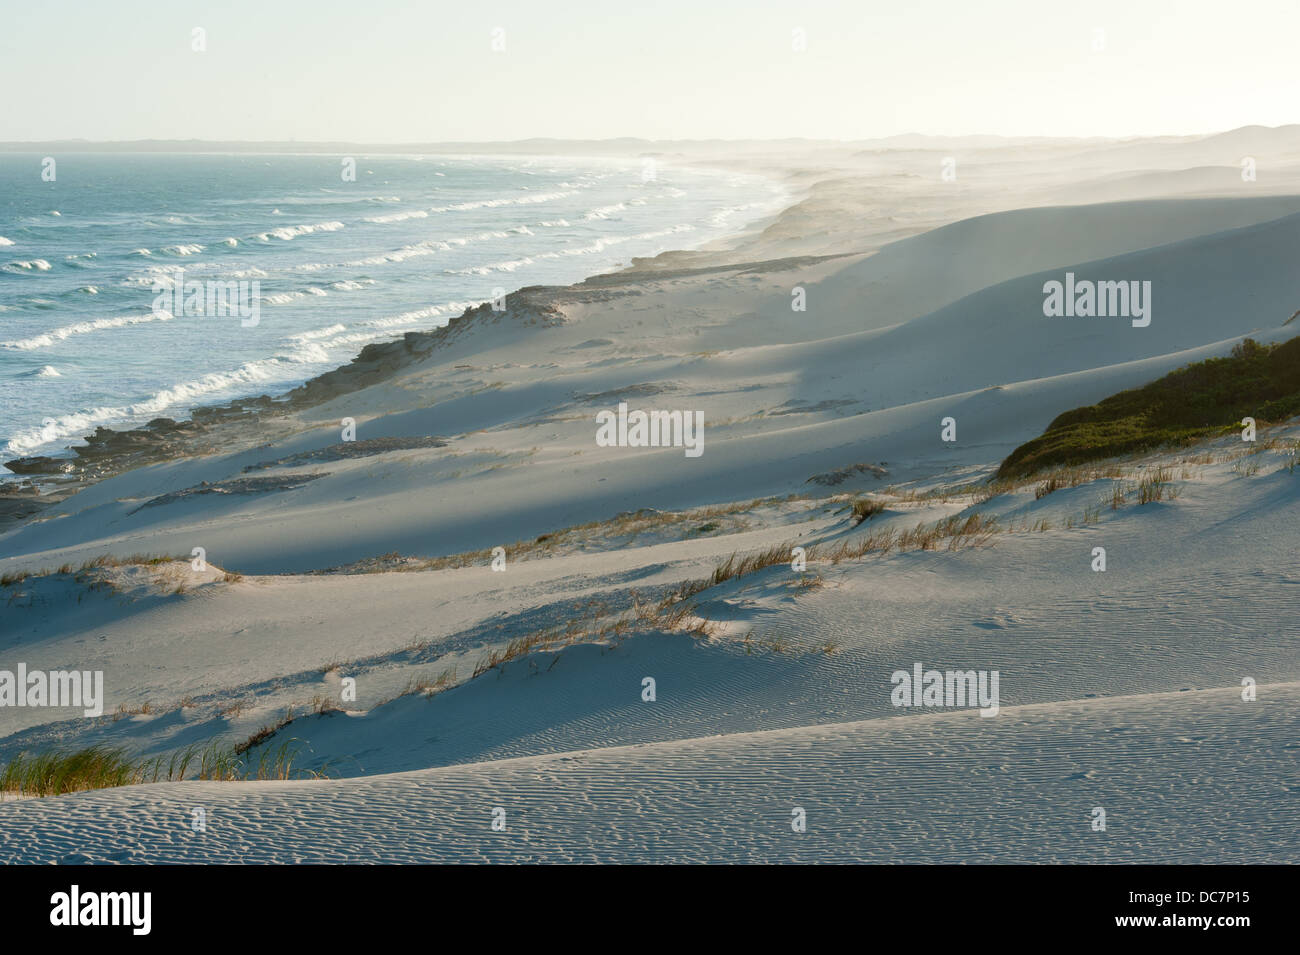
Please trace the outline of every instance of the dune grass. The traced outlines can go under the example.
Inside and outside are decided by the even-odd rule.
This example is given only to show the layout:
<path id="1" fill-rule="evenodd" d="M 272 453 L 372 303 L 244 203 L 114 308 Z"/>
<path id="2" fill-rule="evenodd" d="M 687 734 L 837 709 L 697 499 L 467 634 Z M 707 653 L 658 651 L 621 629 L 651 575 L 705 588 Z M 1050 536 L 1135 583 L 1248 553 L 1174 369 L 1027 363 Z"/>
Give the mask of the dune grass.
<path id="1" fill-rule="evenodd" d="M 1094 405 L 1073 409 L 1058 416 L 1040 436 L 1019 447 L 1004 460 L 996 476 L 1000 479 L 1022 478 L 1050 467 L 1061 467 L 1169 446 L 1182 446 L 1240 430 L 1243 417 L 1253 417 L 1259 425 L 1282 422 L 1300 413 L 1300 337 L 1284 343 L 1264 346 L 1249 338 L 1235 346 L 1231 356 L 1191 364 L 1137 389 L 1120 392 Z"/>
<path id="2" fill-rule="evenodd" d="M 161 592 L 178 596 L 190 592 L 190 556 L 141 553 L 122 556 L 105 554 L 83 561 L 78 567 L 68 562 L 54 568 L 43 568 L 35 571 L 17 570 L 0 574 L 0 589 L 12 589 L 21 584 L 61 576 L 70 578 L 88 592 L 120 595 L 122 591 L 119 578 L 112 571 L 125 567 L 143 567 L 155 570 L 154 581 Z M 243 575 L 232 572 L 223 572 L 222 581 L 229 584 L 243 581 Z M 10 604 L 20 594 L 10 593 Z"/>
<path id="3" fill-rule="evenodd" d="M 91 747 L 73 752 L 48 752 L 32 755 L 24 753 L 13 758 L 0 772 L 0 791 L 24 794 L 55 795 L 84 790 L 130 785 L 142 781 L 143 769 L 139 763 L 130 759 L 123 750 L 105 747 Z"/>
<path id="4" fill-rule="evenodd" d="M 870 498 L 860 498 L 853 501 L 852 506 L 852 525 L 856 526 L 880 513 L 885 510 L 884 502 Z"/>
<path id="5" fill-rule="evenodd" d="M 256 762 L 246 759 L 232 747 L 217 740 L 201 747 L 197 745 L 155 757 L 135 757 L 121 747 L 93 746 L 72 751 L 54 750 L 34 754 L 21 752 L 0 769 L 0 792 L 29 796 L 49 796 L 147 783 L 189 780 L 224 781 L 277 780 L 305 777 L 314 779 L 321 774 L 292 769 L 296 753 L 287 743 L 259 754 Z"/>
<path id="6" fill-rule="evenodd" d="M 805 493 L 788 495 L 673 511 L 644 508 L 612 517 L 564 527 L 538 536 L 502 545 L 510 562 L 551 557 L 574 547 L 597 546 L 612 550 L 615 540 L 630 544 L 644 535 L 675 535 L 678 540 L 742 531 L 749 528 L 748 513 L 760 508 L 814 499 Z M 492 561 L 495 549 L 485 548 L 441 557 L 418 557 L 391 552 L 351 563 L 309 572 L 313 574 L 361 574 L 434 571 L 484 565 Z"/>

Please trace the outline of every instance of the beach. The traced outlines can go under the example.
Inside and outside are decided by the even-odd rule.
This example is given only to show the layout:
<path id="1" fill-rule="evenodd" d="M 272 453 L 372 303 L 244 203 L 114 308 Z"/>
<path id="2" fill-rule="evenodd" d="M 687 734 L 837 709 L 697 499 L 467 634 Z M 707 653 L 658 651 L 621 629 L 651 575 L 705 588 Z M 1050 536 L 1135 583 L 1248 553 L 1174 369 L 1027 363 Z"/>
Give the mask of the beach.
<path id="1" fill-rule="evenodd" d="M 627 261 L 570 285 L 532 285 L 363 347 L 352 360 L 296 386 L 98 434 L 72 454 L 48 447 L 11 467 L 0 539 L 3 664 L 103 673 L 105 712 L 0 705 L 0 756 L 99 745 L 154 757 L 225 740 L 250 762 L 275 751 L 311 778 L 164 781 L 0 804 L 11 861 L 1293 862 L 1300 666 L 1292 422 L 1266 426 L 1257 446 L 1228 435 L 1195 447 L 1131 454 L 1041 495 L 1041 479 L 989 484 L 1004 459 L 1063 414 L 1231 350 L 1246 337 L 1265 344 L 1294 339 L 1300 299 L 1300 126 L 1128 141 L 903 137 L 866 143 L 634 143 L 620 158 L 755 176 L 789 195 L 779 210 L 741 210 L 742 231 Z M 912 669 L 997 674 L 997 707 L 900 705 L 891 691 Z M 1044 289 L 1108 283 L 1112 310 L 1052 315 Z M 1136 486 L 1155 470 L 1177 493 L 1140 504 Z M 198 835 L 180 817 L 205 806 L 213 825 Z"/>

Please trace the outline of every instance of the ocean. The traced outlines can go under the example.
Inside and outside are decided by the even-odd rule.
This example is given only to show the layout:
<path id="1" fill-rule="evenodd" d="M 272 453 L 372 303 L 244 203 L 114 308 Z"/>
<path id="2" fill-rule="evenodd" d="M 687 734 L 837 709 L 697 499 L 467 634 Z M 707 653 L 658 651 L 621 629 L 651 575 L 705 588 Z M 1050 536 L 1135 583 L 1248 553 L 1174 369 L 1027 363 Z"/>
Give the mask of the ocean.
<path id="1" fill-rule="evenodd" d="M 339 155 L 69 154 L 54 157 L 52 182 L 40 154 L 0 154 L 0 450 L 6 457 L 59 453 L 98 426 L 131 426 L 161 416 L 182 419 L 195 406 L 285 390 L 351 359 L 365 344 L 439 326 L 469 307 L 526 285 L 566 284 L 666 250 L 698 247 L 779 209 L 786 197 L 780 185 L 754 175 L 612 159 L 384 155 L 354 157 L 354 170 Z M 175 308 L 185 299 L 168 291 L 178 283 L 234 283 L 257 294 L 256 314 Z"/>

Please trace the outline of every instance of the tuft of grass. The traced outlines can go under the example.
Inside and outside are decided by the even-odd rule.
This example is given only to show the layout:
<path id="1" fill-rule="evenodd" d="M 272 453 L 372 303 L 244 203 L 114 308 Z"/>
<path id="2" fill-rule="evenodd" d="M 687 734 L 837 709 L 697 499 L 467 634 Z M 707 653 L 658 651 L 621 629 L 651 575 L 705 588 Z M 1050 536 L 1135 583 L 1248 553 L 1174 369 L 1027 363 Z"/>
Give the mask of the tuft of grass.
<path id="1" fill-rule="evenodd" d="M 734 553 L 715 568 L 709 580 L 708 586 L 716 586 L 738 577 L 743 576 L 774 565 L 786 563 L 790 558 L 791 548 L 785 545 L 777 545 L 766 549 L 741 556 Z"/>
<path id="2" fill-rule="evenodd" d="M 856 559 L 872 552 L 885 554 L 891 551 L 938 550 L 943 543 L 950 552 L 970 546 L 980 546 L 989 542 L 999 530 L 997 519 L 977 512 L 964 517 L 954 515 L 931 524 L 918 524 L 914 528 L 897 532 L 890 530 L 870 535 L 856 542 L 847 541 L 824 555 L 834 563 L 847 559 Z M 823 556 L 819 550 L 815 556 Z"/>
<path id="3" fill-rule="evenodd" d="M 79 572 L 84 572 L 102 567 L 118 567 L 131 565 L 152 566 L 175 562 L 189 562 L 190 558 L 184 555 L 180 556 L 140 553 L 120 557 L 108 553 L 89 559 L 80 564 Z"/>
<path id="4" fill-rule="evenodd" d="M 413 678 L 409 681 L 405 690 L 399 695 L 403 696 L 421 693 L 427 697 L 431 697 L 455 685 L 457 674 L 455 666 L 442 670 L 436 677 L 421 676 Z"/>
<path id="5" fill-rule="evenodd" d="M 852 505 L 852 526 L 856 526 L 870 519 L 885 510 L 885 502 L 869 498 L 861 498 L 854 501 Z"/>
<path id="6" fill-rule="evenodd" d="M 334 713 L 344 712 L 343 708 L 338 705 L 332 697 L 318 694 L 309 701 L 308 705 L 312 714 L 317 715 L 328 715 Z"/>
<path id="7" fill-rule="evenodd" d="M 1112 485 L 1110 500 L 1110 506 L 1112 510 L 1117 510 L 1126 504 L 1126 496 L 1124 486 L 1121 482 L 1116 482 Z"/>
<path id="8" fill-rule="evenodd" d="M 1161 467 L 1147 472 L 1139 481 L 1137 485 L 1138 501 L 1139 505 L 1160 501 L 1168 497 L 1172 499 L 1177 496 L 1176 489 L 1171 482 L 1171 473 L 1169 469 Z"/>
<path id="9" fill-rule="evenodd" d="M 1058 477 L 1053 476 L 1036 488 L 1035 495 L 1035 499 L 1039 500 L 1061 488 L 1064 485 Z"/>
<path id="10" fill-rule="evenodd" d="M 931 524 L 919 524 L 911 529 L 900 531 L 889 529 L 874 532 L 856 540 L 846 540 L 833 547 L 822 545 L 804 547 L 807 560 L 826 560 L 833 564 L 860 558 L 869 553 L 887 554 L 892 551 L 937 550 L 943 545 L 950 551 L 989 544 L 1001 529 L 996 518 L 976 512 L 966 516 L 954 515 Z M 661 610 L 677 605 L 712 587 L 789 561 L 793 545 L 787 543 L 745 555 L 733 554 L 715 568 L 710 577 L 683 583 L 660 604 Z M 798 579 L 797 586 L 808 588 L 823 585 L 820 577 Z"/>
<path id="11" fill-rule="evenodd" d="M 95 746 L 73 752 L 48 752 L 32 755 L 20 752 L 0 772 L 0 791 L 42 796 L 57 795 L 85 790 L 130 785 L 142 781 L 140 764 L 130 759 L 123 749 Z"/>
<path id="12" fill-rule="evenodd" d="M 94 746 L 72 751 L 53 750 L 35 754 L 20 753 L 0 769 L 0 791 L 28 796 L 54 796 L 84 791 L 148 783 L 190 779 L 214 781 L 239 781 L 320 777 L 320 773 L 295 771 L 292 766 L 297 751 L 290 748 L 291 740 L 278 748 L 261 753 L 256 764 L 245 762 L 233 748 L 219 741 L 213 741 L 203 747 L 193 746 L 151 758 L 133 757 L 120 747 Z"/>
<path id="13" fill-rule="evenodd" d="M 120 718 L 133 715 L 153 715 L 158 711 L 151 702 L 147 701 L 138 705 L 129 705 L 125 703 L 119 704 L 118 708 L 115 714 L 116 718 Z"/>
<path id="14" fill-rule="evenodd" d="M 288 707 L 282 717 L 274 723 L 264 725 L 244 741 L 235 745 L 232 750 L 233 756 L 240 756 L 257 746 L 295 720 L 293 707 Z"/>
<path id="15" fill-rule="evenodd" d="M 1071 465 L 1169 446 L 1183 446 L 1240 429 L 1243 417 L 1254 417 L 1260 424 L 1282 422 L 1300 413 L 1300 337 L 1281 344 L 1262 345 L 1248 338 L 1234 348 L 1231 356 L 1191 364 L 1139 388 L 1120 392 L 1094 405 L 1074 409 L 1057 416 L 1043 434 L 1014 450 L 1001 465 L 996 477 L 1003 479 L 1029 476 L 1051 466 Z"/>

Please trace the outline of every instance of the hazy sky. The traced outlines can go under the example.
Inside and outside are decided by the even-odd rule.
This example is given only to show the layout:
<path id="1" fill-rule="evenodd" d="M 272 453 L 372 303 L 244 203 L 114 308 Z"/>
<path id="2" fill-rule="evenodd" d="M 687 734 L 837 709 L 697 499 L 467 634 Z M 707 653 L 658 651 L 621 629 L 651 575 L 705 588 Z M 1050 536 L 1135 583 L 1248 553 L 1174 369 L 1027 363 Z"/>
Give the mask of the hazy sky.
<path id="1" fill-rule="evenodd" d="M 1042 135 L 1128 135 L 1212 132 L 1252 123 L 1278 125 L 1300 120 L 1300 77 L 1294 48 L 1300 33 L 1300 0 L 1167 0 L 804 0 L 795 3 L 766 0 L 230 0 L 0 0 L 0 140 L 186 138 L 215 140 L 486 141 L 545 136 L 565 138 L 868 138 L 899 133 Z M 206 52 L 191 50 L 195 27 L 206 30 Z M 807 50 L 793 50 L 795 29 L 806 32 Z M 496 28 L 504 30 L 504 52 L 491 49 Z M 1104 31 L 1104 49 L 1094 50 L 1097 29 Z"/>

